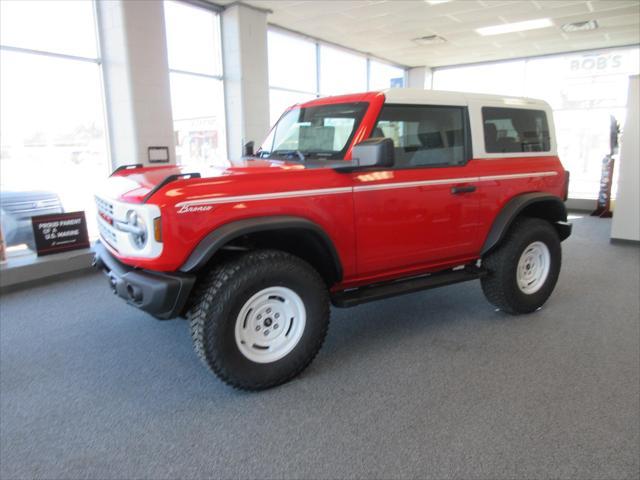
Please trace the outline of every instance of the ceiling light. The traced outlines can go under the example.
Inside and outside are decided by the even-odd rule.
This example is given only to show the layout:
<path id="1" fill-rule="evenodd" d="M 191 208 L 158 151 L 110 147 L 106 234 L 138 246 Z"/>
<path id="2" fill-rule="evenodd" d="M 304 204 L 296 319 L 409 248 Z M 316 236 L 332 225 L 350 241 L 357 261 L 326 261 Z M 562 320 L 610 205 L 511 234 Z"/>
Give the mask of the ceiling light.
<path id="1" fill-rule="evenodd" d="M 561 28 L 564 32 L 569 33 L 581 31 L 585 31 L 594 30 L 598 28 L 599 26 L 596 20 L 589 20 L 585 21 L 563 24 Z"/>
<path id="2" fill-rule="evenodd" d="M 430 36 L 425 36 L 412 39 L 413 42 L 419 45 L 429 45 L 446 43 L 446 39 L 440 36 L 436 35 L 428 35 Z"/>
<path id="3" fill-rule="evenodd" d="M 517 32 L 550 27 L 554 25 L 552 21 L 546 17 L 542 19 L 538 19 L 519 22 L 514 23 L 510 23 L 479 28 L 474 31 L 483 36 L 497 35 L 501 34 Z"/>
<path id="4" fill-rule="evenodd" d="M 452 0 L 425 0 L 427 4 L 434 5 L 445 3 L 451 2 L 450 1 Z"/>

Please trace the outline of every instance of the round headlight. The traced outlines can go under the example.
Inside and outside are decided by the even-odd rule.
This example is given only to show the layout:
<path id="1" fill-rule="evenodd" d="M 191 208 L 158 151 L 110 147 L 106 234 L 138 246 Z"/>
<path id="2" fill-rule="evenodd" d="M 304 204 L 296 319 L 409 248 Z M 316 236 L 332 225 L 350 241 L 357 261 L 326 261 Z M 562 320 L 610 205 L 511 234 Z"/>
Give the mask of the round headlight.
<path id="1" fill-rule="evenodd" d="M 129 236 L 132 244 L 138 249 L 142 249 L 146 245 L 148 236 L 147 233 L 147 227 L 142 217 L 137 212 L 130 210 L 127 214 L 127 223 L 130 228 L 129 232 Z"/>

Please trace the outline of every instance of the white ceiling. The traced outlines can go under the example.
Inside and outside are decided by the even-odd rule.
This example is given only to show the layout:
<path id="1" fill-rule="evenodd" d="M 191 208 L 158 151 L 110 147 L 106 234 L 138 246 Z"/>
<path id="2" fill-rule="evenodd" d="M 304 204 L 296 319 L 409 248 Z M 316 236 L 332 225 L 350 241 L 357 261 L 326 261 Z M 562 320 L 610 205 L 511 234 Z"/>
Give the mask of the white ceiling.
<path id="1" fill-rule="evenodd" d="M 269 23 L 376 56 L 407 66 L 442 66 L 634 44 L 640 43 L 640 0 L 456 0 L 432 5 L 423 0 L 243 0 L 241 2 L 273 11 L 268 16 Z M 475 28 L 549 17 L 555 26 L 536 30 L 483 37 L 475 32 Z M 560 29 L 561 24 L 591 20 L 596 19 L 599 25 L 597 30 L 567 34 Z M 411 39 L 434 34 L 444 37 L 448 42 L 424 47 L 416 44 Z M 211 0 L 220 5 L 233 3 L 233 0 Z"/>

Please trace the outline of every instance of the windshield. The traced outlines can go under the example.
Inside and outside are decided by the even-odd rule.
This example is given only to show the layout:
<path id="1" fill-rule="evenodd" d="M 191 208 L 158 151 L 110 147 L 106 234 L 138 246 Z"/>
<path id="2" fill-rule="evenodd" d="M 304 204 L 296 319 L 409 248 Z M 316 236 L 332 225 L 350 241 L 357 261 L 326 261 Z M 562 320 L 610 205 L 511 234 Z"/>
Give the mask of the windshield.
<path id="1" fill-rule="evenodd" d="M 343 158 L 353 135 L 359 125 L 368 106 L 367 102 L 322 105 L 310 107 L 294 108 L 283 115 L 280 119 L 258 151 L 258 155 L 263 158 L 275 158 L 298 159 L 303 161 L 307 158 L 321 158 L 334 159 Z"/>

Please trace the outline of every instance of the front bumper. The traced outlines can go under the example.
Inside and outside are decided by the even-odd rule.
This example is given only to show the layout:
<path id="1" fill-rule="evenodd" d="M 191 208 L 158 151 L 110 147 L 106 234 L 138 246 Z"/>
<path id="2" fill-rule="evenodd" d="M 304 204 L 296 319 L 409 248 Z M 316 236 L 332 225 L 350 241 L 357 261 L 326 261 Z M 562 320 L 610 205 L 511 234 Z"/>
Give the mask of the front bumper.
<path id="1" fill-rule="evenodd" d="M 166 274 L 168 273 L 136 269 L 122 263 L 113 256 L 100 242 L 96 242 L 94 248 L 95 254 L 94 265 L 106 274 L 113 292 L 134 306 L 151 314 L 159 319 L 170 319 L 179 316 L 182 312 L 195 282 L 196 276 L 176 273 Z"/>

